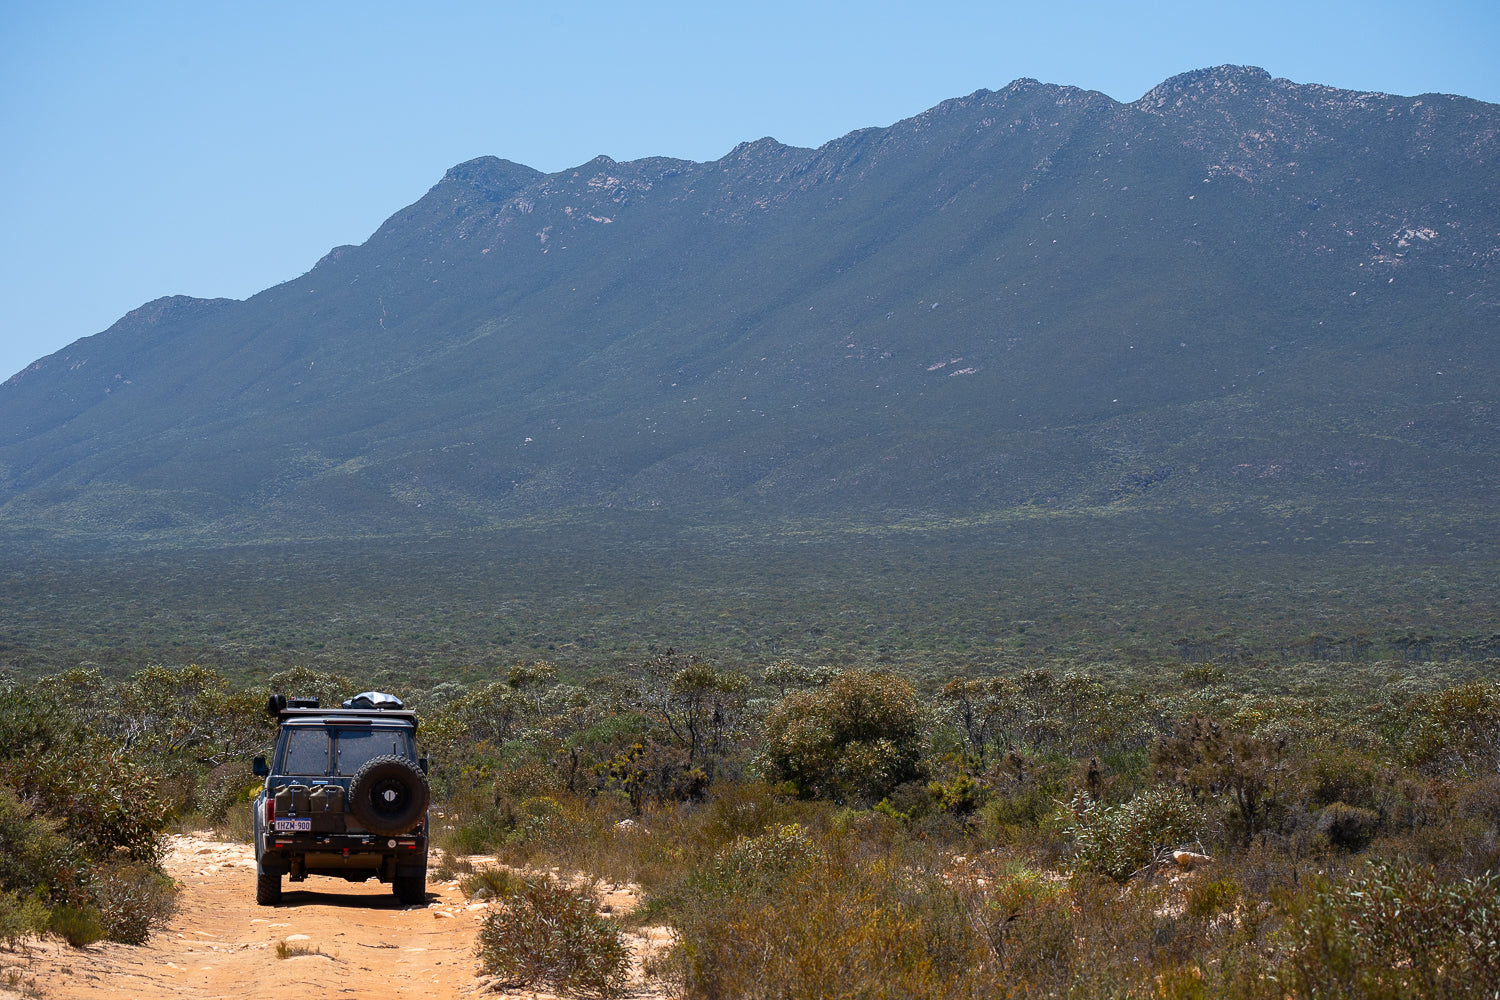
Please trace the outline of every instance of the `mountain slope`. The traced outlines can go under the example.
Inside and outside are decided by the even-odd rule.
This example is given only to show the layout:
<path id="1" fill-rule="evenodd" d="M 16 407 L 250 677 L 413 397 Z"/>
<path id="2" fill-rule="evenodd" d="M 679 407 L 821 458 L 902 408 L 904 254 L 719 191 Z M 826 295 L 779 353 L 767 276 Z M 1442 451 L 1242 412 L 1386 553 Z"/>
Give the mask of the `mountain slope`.
<path id="1" fill-rule="evenodd" d="M 0 388 L 0 521 L 10 532 L 139 534 L 164 538 L 332 535 L 448 529 L 579 507 L 676 507 L 739 518 L 755 512 L 842 516 L 910 511 L 959 516 L 1026 507 L 1090 510 L 1240 503 L 1314 509 L 1364 500 L 1467 509 L 1494 497 L 1500 444 L 1494 417 L 1500 216 L 1495 161 L 1499 108 L 1455 97 L 1358 94 L 1276 80 L 1256 69 L 1225 67 L 1177 76 L 1128 106 L 1101 95 L 1028 81 L 950 101 L 889 128 L 860 130 L 813 151 L 752 141 L 714 162 L 597 160 L 550 176 L 494 157 L 462 163 L 359 247 L 336 248 L 305 275 L 240 302 L 162 299 L 33 366 Z"/>

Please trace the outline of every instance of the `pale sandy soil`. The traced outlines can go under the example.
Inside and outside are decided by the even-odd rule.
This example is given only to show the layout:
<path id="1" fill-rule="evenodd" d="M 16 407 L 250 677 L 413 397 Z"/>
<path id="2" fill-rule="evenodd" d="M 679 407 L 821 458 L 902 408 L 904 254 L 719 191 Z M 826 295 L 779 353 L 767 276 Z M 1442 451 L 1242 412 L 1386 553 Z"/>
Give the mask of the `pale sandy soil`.
<path id="1" fill-rule="evenodd" d="M 466 900 L 455 882 L 429 881 L 426 906 L 401 906 L 386 885 L 313 877 L 302 883 L 285 882 L 282 905 L 260 908 L 254 901 L 255 869 L 251 847 L 195 837 L 172 837 L 164 867 L 183 887 L 176 916 L 143 947 L 104 943 L 78 950 L 54 941 L 33 942 L 19 952 L 0 952 L 0 998 L 36 996 L 52 1000 L 95 1000 L 99 998 L 169 998 L 173 1000 L 310 997 L 356 1000 L 541 997 L 548 994 L 494 989 L 479 977 L 474 940 L 486 906 Z M 627 937 L 636 955 L 634 998 L 663 995 L 640 985 L 640 957 L 665 942 L 665 933 L 650 929 Z M 636 903 L 631 887 L 606 887 L 606 912 L 625 913 Z M 280 944 L 313 953 L 278 959 Z"/>

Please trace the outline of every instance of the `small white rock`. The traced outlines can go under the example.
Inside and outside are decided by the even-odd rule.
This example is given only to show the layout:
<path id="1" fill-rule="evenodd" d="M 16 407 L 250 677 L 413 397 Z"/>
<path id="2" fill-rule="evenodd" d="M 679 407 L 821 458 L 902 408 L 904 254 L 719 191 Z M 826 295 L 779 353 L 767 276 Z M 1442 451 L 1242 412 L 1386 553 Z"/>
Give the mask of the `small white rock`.
<path id="1" fill-rule="evenodd" d="M 1202 865 L 1212 863 L 1212 858 L 1204 854 L 1183 850 L 1173 851 L 1173 859 L 1183 870 L 1191 870 Z"/>

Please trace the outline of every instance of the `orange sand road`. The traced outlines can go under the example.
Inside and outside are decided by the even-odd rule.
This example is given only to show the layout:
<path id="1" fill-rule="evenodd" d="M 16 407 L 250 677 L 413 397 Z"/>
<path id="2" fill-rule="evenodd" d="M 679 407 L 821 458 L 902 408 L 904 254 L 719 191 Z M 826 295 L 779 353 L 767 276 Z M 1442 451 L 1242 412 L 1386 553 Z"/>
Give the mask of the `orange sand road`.
<path id="1" fill-rule="evenodd" d="M 429 882 L 426 906 L 402 907 L 386 885 L 313 877 L 302 883 L 284 882 L 283 903 L 271 908 L 254 904 L 255 869 L 251 847 L 191 837 L 172 837 L 165 863 L 166 870 L 184 886 L 173 922 L 142 947 L 104 943 L 77 950 L 52 941 L 31 944 L 24 955 L 0 952 L 0 971 L 19 975 L 18 987 L 49 1000 L 87 1000 L 128 997 L 198 1000 L 317 997 L 338 1000 L 379 1000 L 546 995 L 528 992 L 484 992 L 476 977 L 475 936 L 485 905 L 467 902 L 455 883 Z M 663 943 L 664 933 L 653 931 L 627 938 L 638 954 Z M 615 912 L 627 911 L 635 899 L 627 888 L 606 897 Z M 279 960 L 280 945 L 315 953 Z M 17 996 L 0 985 L 0 997 Z M 658 994 L 636 989 L 636 997 Z"/>

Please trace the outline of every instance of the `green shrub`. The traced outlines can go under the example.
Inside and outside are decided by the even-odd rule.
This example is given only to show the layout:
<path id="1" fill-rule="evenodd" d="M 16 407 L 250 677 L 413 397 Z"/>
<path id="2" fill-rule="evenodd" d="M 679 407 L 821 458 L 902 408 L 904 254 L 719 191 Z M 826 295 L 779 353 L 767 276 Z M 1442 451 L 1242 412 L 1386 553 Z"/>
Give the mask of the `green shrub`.
<path id="1" fill-rule="evenodd" d="M 1186 685 L 1197 687 L 1202 687 L 1222 682 L 1225 676 L 1224 669 L 1212 663 L 1190 663 L 1184 665 L 1179 674 L 1179 679 Z"/>
<path id="2" fill-rule="evenodd" d="M 745 781 L 715 785 L 713 794 L 703 808 L 695 812 L 694 839 L 709 851 L 716 851 L 742 837 L 754 837 L 771 828 L 801 821 L 815 812 L 816 806 L 787 796 L 774 786 L 760 782 Z"/>
<path id="3" fill-rule="evenodd" d="M 507 863 L 522 865 L 529 863 L 538 853 L 555 852 L 572 834 L 560 803 L 551 796 L 525 798 L 518 802 L 504 801 L 498 813 L 502 817 L 505 833 L 495 850 Z"/>
<path id="4" fill-rule="evenodd" d="M 1454 882 L 1442 881 L 1430 867 L 1381 862 L 1340 884 L 1320 878 L 1311 891 L 1285 901 L 1287 920 L 1280 936 L 1281 960 L 1272 974 L 1290 996 L 1334 1000 L 1370 997 L 1434 1000 L 1494 999 L 1500 979 L 1500 906 L 1500 878 L 1492 874 Z"/>
<path id="5" fill-rule="evenodd" d="M 459 856 L 491 852 L 503 844 L 510 828 L 504 817 L 497 812 L 492 811 L 477 816 L 449 831 L 445 831 L 441 841 L 445 851 Z"/>
<path id="6" fill-rule="evenodd" d="M 618 925 L 598 913 L 593 899 L 545 877 L 528 879 L 485 917 L 478 935 L 479 958 L 486 973 L 499 977 L 500 983 L 509 988 L 543 985 L 552 989 L 607 995 L 619 992 L 625 983 L 630 960 Z"/>
<path id="7" fill-rule="evenodd" d="M 8 680 L 0 682 L 0 761 L 42 753 L 66 739 L 66 734 L 73 726 L 73 719 L 55 701 L 34 689 L 29 689 Z"/>
<path id="8" fill-rule="evenodd" d="M 1242 897 L 1243 889 L 1232 876 L 1212 881 L 1202 881 L 1194 883 L 1188 893 L 1184 905 L 1186 915 L 1201 920 L 1211 919 L 1222 913 L 1232 910 Z"/>
<path id="9" fill-rule="evenodd" d="M 1064 794 L 1065 777 L 1058 765 L 1038 759 L 1030 759 L 1012 750 L 985 773 L 985 781 L 989 788 L 989 799 L 981 809 L 981 816 L 1001 834 L 1011 837 L 1034 831 L 1055 811 L 1056 800 Z"/>
<path id="10" fill-rule="evenodd" d="M 239 814 L 249 815 L 250 805 L 264 784 L 262 779 L 255 777 L 251 772 L 248 761 L 237 761 L 217 767 L 205 777 L 202 790 L 197 799 L 197 804 L 205 821 L 216 828 L 236 822 L 233 818 Z"/>
<path id="11" fill-rule="evenodd" d="M 42 886 L 62 896 L 71 895 L 77 878 L 73 846 L 56 832 L 57 823 L 35 815 L 30 806 L 20 800 L 11 789 L 0 784 L 0 891 L 14 891 L 26 894 Z"/>
<path id="12" fill-rule="evenodd" d="M 300 664 L 271 674 L 265 681 L 267 691 L 305 698 L 318 698 L 324 707 L 337 707 L 342 700 L 351 696 L 361 689 L 353 681 L 339 673 L 328 671 L 320 671 Z"/>
<path id="13" fill-rule="evenodd" d="M 43 933 L 47 928 L 51 914 L 45 903 L 37 893 L 0 892 L 0 942 L 13 948 L 25 938 Z"/>
<path id="14" fill-rule="evenodd" d="M 1080 869 L 1096 872 L 1120 883 L 1160 858 L 1165 850 L 1197 840 L 1204 817 L 1181 789 L 1158 785 L 1143 791 L 1127 802 L 1114 806 L 1094 802 L 1082 794 L 1076 795 L 1066 807 L 1066 830 L 1074 837 L 1075 863 Z"/>
<path id="15" fill-rule="evenodd" d="M 562 818 L 562 807 L 555 798 L 549 796 L 530 797 L 521 801 L 516 810 L 516 821 L 506 839 L 516 842 L 527 841 L 544 841 Z"/>
<path id="16" fill-rule="evenodd" d="M 0 938 L 45 930 L 79 947 L 106 938 L 133 944 L 145 943 L 152 928 L 162 925 L 174 910 L 176 886 L 155 867 L 161 830 L 169 817 L 155 791 L 157 778 L 143 767 L 118 756 L 52 753 L 10 762 L 8 770 L 26 783 L 29 792 L 50 815 L 38 816 L 9 789 L 0 785 L 0 893 L 6 894 L 0 908 Z"/>
<path id="17" fill-rule="evenodd" d="M 1403 738 L 1403 757 L 1414 766 L 1437 773 L 1476 776 L 1494 772 L 1500 747 L 1500 682 L 1476 681 L 1415 698 L 1406 708 L 1409 724 Z"/>
<path id="18" fill-rule="evenodd" d="M 1354 851 L 1362 850 L 1373 840 L 1380 826 L 1380 815 L 1373 810 L 1352 806 L 1342 802 L 1333 802 L 1320 811 L 1315 826 L 1316 831 L 1325 836 L 1331 845 L 1345 850 Z"/>
<path id="19" fill-rule="evenodd" d="M 524 880 L 507 869 L 489 867 L 469 872 L 460 879 L 460 888 L 466 897 L 477 900 L 495 899 L 504 900 L 513 896 L 524 887 Z"/>
<path id="20" fill-rule="evenodd" d="M 119 852 L 134 860 L 153 863 L 158 859 L 161 834 L 173 818 L 160 792 L 163 777 L 150 767 L 104 745 L 72 747 L 68 753 L 53 753 L 12 763 L 9 772 L 18 789 L 40 803 L 41 812 L 60 821 L 59 831 L 74 842 L 87 859 L 106 860 Z"/>
<path id="21" fill-rule="evenodd" d="M 97 872 L 90 890 L 104 936 L 113 941 L 135 945 L 145 944 L 153 929 L 164 926 L 175 912 L 179 888 L 173 880 L 154 868 L 141 863 L 126 863 L 104 867 Z"/>
<path id="22" fill-rule="evenodd" d="M 1158 739 L 1151 748 L 1150 763 L 1160 781 L 1174 782 L 1197 797 L 1220 798 L 1228 803 L 1229 839 L 1240 846 L 1249 846 L 1255 836 L 1276 826 L 1286 809 L 1287 786 L 1292 767 L 1288 752 L 1289 741 L 1284 737 L 1260 738 L 1204 717 L 1194 717 L 1180 723 L 1172 735 Z M 1247 728 L 1263 718 L 1256 710 L 1243 716 L 1239 725 Z"/>
<path id="23" fill-rule="evenodd" d="M 946 782 L 931 782 L 927 788 L 937 809 L 957 815 L 966 816 L 975 812 L 988 799 L 988 790 L 968 774 L 961 773 Z"/>
<path id="24" fill-rule="evenodd" d="M 825 860 L 825 855 L 801 825 L 794 823 L 780 826 L 755 837 L 741 837 L 718 855 L 713 874 L 718 887 L 723 891 L 743 893 L 769 882 L 779 882 L 796 874 L 804 866 Z"/>
<path id="25" fill-rule="evenodd" d="M 737 996 L 805 998 L 966 996 L 983 966 L 986 947 L 976 935 L 962 900 L 939 875 L 893 856 L 862 861 L 843 846 L 837 855 L 809 854 L 802 832 L 781 830 L 736 845 L 696 879 L 696 885 L 715 884 L 716 892 L 679 895 L 668 914 L 678 934 L 660 969 L 687 998 L 711 998 Z M 775 877 L 782 866 L 791 866 L 787 875 Z"/>
<path id="26" fill-rule="evenodd" d="M 790 783 L 801 795 L 869 806 L 887 796 L 898 786 L 921 778 L 919 766 L 924 736 L 924 710 L 909 682 L 886 672 L 857 671 L 841 675 L 822 688 L 792 692 L 776 705 L 766 720 L 763 765 L 771 779 Z"/>
<path id="27" fill-rule="evenodd" d="M 447 881 L 457 879 L 474 873 L 474 866 L 468 857 L 454 854 L 450 851 L 438 849 L 436 853 L 436 858 L 432 873 L 433 878 L 439 881 Z"/>
<path id="28" fill-rule="evenodd" d="M 48 931 L 75 947 L 81 948 L 94 943 L 104 938 L 106 933 L 100 915 L 93 907 L 86 905 L 64 905 L 53 908 L 48 921 Z"/>
<path id="29" fill-rule="evenodd" d="M 623 794 L 635 815 L 640 816 L 648 803 L 701 801 L 707 793 L 710 783 L 707 773 L 692 763 L 687 749 L 667 745 L 648 739 L 625 748 L 593 767 L 597 787 Z"/>

